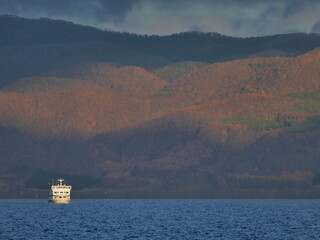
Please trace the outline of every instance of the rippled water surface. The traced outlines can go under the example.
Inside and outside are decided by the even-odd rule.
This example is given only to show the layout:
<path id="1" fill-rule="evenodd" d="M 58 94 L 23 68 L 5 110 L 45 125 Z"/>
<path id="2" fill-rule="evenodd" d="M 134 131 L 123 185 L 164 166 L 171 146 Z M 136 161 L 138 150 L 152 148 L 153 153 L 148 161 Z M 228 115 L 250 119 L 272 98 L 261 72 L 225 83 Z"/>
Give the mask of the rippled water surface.
<path id="1" fill-rule="evenodd" d="M 44 200 L 0 200 L 0 239 L 141 239 L 255 239 L 320 239 L 320 200 L 73 200 L 71 204 L 51 204 Z"/>

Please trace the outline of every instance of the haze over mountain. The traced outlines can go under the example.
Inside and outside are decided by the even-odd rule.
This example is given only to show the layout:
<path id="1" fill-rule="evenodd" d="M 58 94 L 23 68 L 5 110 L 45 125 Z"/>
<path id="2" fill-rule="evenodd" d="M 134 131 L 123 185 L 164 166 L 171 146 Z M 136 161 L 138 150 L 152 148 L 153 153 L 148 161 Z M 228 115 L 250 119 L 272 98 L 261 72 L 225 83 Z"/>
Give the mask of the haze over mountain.
<path id="1" fill-rule="evenodd" d="M 0 51 L 0 166 L 0 197 L 23 197 L 46 196 L 48 185 L 52 177 L 63 176 L 75 186 L 75 196 L 116 197 L 319 197 L 320 171 L 320 78 L 320 36 L 316 34 L 291 34 L 252 38 L 233 38 L 214 33 L 184 33 L 167 36 L 149 36 L 103 31 L 67 22 L 47 19 L 30 20 L 9 16 L 0 16 Z"/>

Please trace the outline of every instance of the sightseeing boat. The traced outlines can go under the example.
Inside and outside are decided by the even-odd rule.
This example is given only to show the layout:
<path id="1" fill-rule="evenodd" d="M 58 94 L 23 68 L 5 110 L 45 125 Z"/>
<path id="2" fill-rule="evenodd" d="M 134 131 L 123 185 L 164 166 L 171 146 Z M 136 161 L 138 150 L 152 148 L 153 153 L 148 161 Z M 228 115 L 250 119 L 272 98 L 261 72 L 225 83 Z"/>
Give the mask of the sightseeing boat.
<path id="1" fill-rule="evenodd" d="M 57 185 L 52 185 L 51 188 L 50 197 L 49 202 L 56 203 L 70 203 L 71 199 L 70 200 L 70 195 L 72 187 L 70 185 L 66 185 L 62 182 L 64 182 L 64 179 L 61 178 L 56 180 L 59 182 Z"/>

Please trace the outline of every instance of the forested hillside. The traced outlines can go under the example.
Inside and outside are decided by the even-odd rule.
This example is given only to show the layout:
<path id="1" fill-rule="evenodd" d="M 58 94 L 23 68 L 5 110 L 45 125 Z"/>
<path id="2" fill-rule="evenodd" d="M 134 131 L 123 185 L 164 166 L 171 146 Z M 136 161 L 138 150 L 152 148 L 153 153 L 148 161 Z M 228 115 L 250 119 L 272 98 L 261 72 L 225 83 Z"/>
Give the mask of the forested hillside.
<path id="1" fill-rule="evenodd" d="M 320 197 L 320 49 L 320 36 L 315 34 L 292 34 L 253 38 L 234 38 L 212 33 L 183 33 L 166 36 L 145 36 L 100 30 L 63 21 L 44 19 L 29 20 L 8 16 L 0 16 L 0 87 L 0 197 L 46 197 L 51 179 L 62 176 L 74 187 L 75 197 L 314 197 Z"/>

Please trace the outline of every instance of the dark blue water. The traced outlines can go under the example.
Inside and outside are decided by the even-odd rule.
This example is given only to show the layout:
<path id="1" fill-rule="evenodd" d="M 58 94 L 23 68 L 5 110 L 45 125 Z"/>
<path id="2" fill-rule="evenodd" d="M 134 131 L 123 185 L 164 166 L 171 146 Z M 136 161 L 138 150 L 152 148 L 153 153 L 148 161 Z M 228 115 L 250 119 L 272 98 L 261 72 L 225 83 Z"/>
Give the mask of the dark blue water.
<path id="1" fill-rule="evenodd" d="M 51 204 L 44 200 L 0 200 L 0 239 L 112 239 L 180 239 L 184 240 L 189 239 L 293 239 L 305 240 L 310 239 L 320 239 L 320 200 L 73 200 L 71 204 Z"/>

